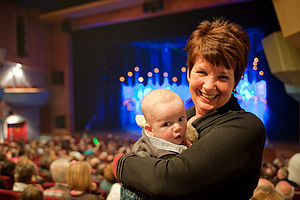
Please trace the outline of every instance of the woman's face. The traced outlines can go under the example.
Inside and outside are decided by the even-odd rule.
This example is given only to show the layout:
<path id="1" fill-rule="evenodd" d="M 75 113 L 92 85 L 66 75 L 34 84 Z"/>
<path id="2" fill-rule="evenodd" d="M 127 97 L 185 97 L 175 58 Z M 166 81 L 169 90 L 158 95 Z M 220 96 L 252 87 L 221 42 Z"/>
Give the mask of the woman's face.
<path id="1" fill-rule="evenodd" d="M 221 66 L 216 67 L 211 64 L 204 59 L 198 58 L 190 72 L 188 74 L 189 86 L 191 94 L 192 99 L 195 105 L 196 110 L 196 114 L 201 116 L 214 110 L 221 107 L 227 103 L 231 96 L 231 94 L 234 88 L 235 83 L 234 78 L 234 73 L 233 69 L 227 69 Z"/>

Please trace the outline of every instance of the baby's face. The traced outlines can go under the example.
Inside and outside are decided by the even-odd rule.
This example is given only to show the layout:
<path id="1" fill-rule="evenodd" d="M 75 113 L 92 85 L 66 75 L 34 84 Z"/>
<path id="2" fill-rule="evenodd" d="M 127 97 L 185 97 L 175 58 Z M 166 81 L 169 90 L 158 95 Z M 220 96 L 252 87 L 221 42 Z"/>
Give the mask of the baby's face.
<path id="1" fill-rule="evenodd" d="M 185 137 L 187 126 L 187 119 L 183 103 L 180 98 L 177 100 L 175 99 L 169 102 L 157 105 L 152 109 L 151 113 L 151 117 L 150 132 L 148 129 L 148 133 L 153 136 L 159 138 L 166 140 L 175 144 L 182 144 Z"/>

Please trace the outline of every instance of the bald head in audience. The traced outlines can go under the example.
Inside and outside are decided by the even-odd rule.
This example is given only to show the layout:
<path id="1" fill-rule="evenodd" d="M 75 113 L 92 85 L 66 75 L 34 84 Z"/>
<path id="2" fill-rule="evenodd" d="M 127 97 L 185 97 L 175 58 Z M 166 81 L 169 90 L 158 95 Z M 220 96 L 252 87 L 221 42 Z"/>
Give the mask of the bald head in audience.
<path id="1" fill-rule="evenodd" d="M 55 182 L 65 183 L 66 181 L 66 168 L 69 162 L 67 159 L 61 158 L 59 158 L 57 159 L 51 163 L 50 167 L 50 171 L 53 179 Z"/>
<path id="2" fill-rule="evenodd" d="M 276 185 L 275 190 L 279 193 L 281 194 L 284 199 L 285 200 L 292 200 L 294 195 L 294 187 L 290 185 L 287 181 L 279 181 Z"/>

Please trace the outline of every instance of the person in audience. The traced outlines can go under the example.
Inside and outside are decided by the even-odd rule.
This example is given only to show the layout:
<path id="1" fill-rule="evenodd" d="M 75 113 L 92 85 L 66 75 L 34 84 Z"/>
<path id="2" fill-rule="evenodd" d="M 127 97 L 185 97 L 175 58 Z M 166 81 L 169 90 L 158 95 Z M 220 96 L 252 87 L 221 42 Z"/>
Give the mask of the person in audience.
<path id="1" fill-rule="evenodd" d="M 103 179 L 99 176 L 98 169 L 98 168 L 101 163 L 100 159 L 96 156 L 92 156 L 94 157 L 90 158 L 89 163 L 90 164 L 92 168 L 91 167 L 92 176 L 92 180 L 95 181 L 99 182 L 100 183 Z"/>
<path id="2" fill-rule="evenodd" d="M 46 152 L 44 152 L 40 160 L 40 170 L 39 168 L 38 172 L 43 174 L 46 175 L 48 180 L 51 179 L 51 174 L 49 168 L 52 161 L 50 157 L 50 155 L 48 151 Z"/>
<path id="3" fill-rule="evenodd" d="M 5 160 L 2 165 L 1 168 L 0 175 L 2 176 L 6 176 L 10 178 L 11 180 L 11 186 L 13 185 L 14 181 L 14 176 L 16 164 L 13 162 L 9 160 Z M 3 183 L 2 179 L 0 179 L 0 188 L 5 189 L 13 189 L 11 188 L 7 188 L 8 186 Z"/>
<path id="4" fill-rule="evenodd" d="M 299 188 L 300 186 L 300 153 L 296 153 L 289 159 L 288 166 L 288 182 L 293 186 L 296 188 Z"/>
<path id="5" fill-rule="evenodd" d="M 6 154 L 4 153 L 5 152 L 0 150 L 0 165 L 2 165 L 6 159 Z"/>
<path id="6" fill-rule="evenodd" d="M 278 169 L 277 174 L 278 175 L 276 175 L 278 180 L 283 180 L 287 179 L 288 175 L 288 171 L 287 167 L 282 167 Z"/>
<path id="7" fill-rule="evenodd" d="M 42 177 L 38 175 L 38 168 L 36 164 L 26 156 L 20 156 L 17 165 L 19 164 L 28 165 L 32 167 L 33 171 L 33 173 L 31 181 L 32 182 L 36 184 L 37 184 L 37 185 L 42 191 L 42 187 L 41 185 L 45 182 L 47 181 Z"/>
<path id="8" fill-rule="evenodd" d="M 233 93 L 248 64 L 248 55 L 250 48 L 248 35 L 241 26 L 223 19 L 216 19 L 212 21 L 202 21 L 191 35 L 186 46 L 188 71 L 187 77 L 192 98 L 194 105 L 186 111 L 188 120 L 198 132 L 198 140 L 189 148 L 167 160 L 147 157 L 143 158 L 135 155 L 125 155 L 116 157 L 114 161 L 114 171 L 118 180 L 124 184 L 150 195 L 154 195 L 161 199 L 232 199 L 249 200 L 252 196 L 260 174 L 261 162 L 266 136 L 265 128 L 261 120 L 252 113 L 244 111 L 239 105 Z"/>
<path id="9" fill-rule="evenodd" d="M 18 192 L 23 192 L 23 191 L 29 184 L 31 180 L 35 170 L 32 165 L 25 164 L 21 163 L 17 163 L 15 171 L 15 182 L 13 185 L 13 189 L 11 190 Z"/>
<path id="10" fill-rule="evenodd" d="M 1 167 L 0 175 L 5 176 L 7 176 L 13 179 L 14 179 L 14 175 L 16 164 L 13 162 L 9 160 L 8 160 L 4 161 L 4 162 Z"/>
<path id="11" fill-rule="evenodd" d="M 287 167 L 283 166 L 281 167 L 277 170 L 276 175 L 274 178 L 274 184 L 276 185 L 278 182 L 283 180 L 288 181 L 287 176 L 288 178 L 288 171 Z"/>
<path id="12" fill-rule="evenodd" d="M 265 178 L 261 178 L 263 177 L 259 178 L 259 180 L 256 189 L 255 187 L 255 191 L 256 191 L 260 190 L 267 191 L 271 192 L 275 190 L 275 187 L 273 183 L 269 180 Z"/>
<path id="13" fill-rule="evenodd" d="M 281 194 L 284 200 L 292 200 L 294 196 L 294 194 L 295 188 L 292 186 L 286 181 L 280 181 L 276 184 L 275 189 L 276 191 Z"/>
<path id="14" fill-rule="evenodd" d="M 253 195 L 250 200 L 284 200 L 283 198 L 278 192 L 274 191 L 268 191 L 258 190 L 260 191 L 255 191 Z"/>
<path id="15" fill-rule="evenodd" d="M 49 189 L 44 190 L 44 196 L 51 197 L 61 198 L 63 196 L 64 192 L 68 190 L 69 188 L 67 183 L 66 182 L 66 169 L 69 162 L 67 159 L 62 158 L 58 158 L 51 163 L 50 167 L 50 171 L 52 175 L 52 179 L 54 180 L 55 184 L 54 186 L 49 188 Z"/>
<path id="16" fill-rule="evenodd" d="M 87 200 L 85 199 L 94 200 L 102 200 L 104 199 L 102 195 L 98 192 L 96 184 L 92 182 L 91 175 L 90 165 L 85 161 L 74 161 L 70 163 L 69 163 L 66 170 L 66 177 L 67 183 L 70 188 L 70 189 L 65 192 L 62 197 L 62 200 L 71 200 L 75 199 L 80 200 Z"/>
<path id="17" fill-rule="evenodd" d="M 116 179 L 113 174 L 112 167 L 112 163 L 107 163 L 104 169 L 103 170 L 103 179 L 100 184 L 99 188 L 105 191 L 107 195 L 110 191 L 112 186 L 116 181 Z"/>
<path id="18" fill-rule="evenodd" d="M 21 194 L 20 199 L 21 200 L 43 200 L 43 194 L 42 192 L 37 186 L 33 185 L 29 184 L 31 185 L 29 185 L 25 188 Z"/>

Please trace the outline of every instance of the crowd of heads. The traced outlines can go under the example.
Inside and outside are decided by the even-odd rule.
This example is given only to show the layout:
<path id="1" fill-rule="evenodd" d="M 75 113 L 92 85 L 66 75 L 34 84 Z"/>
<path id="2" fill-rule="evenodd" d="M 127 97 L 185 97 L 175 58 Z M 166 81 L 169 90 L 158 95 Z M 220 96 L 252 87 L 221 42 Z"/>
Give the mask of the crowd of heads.
<path id="1" fill-rule="evenodd" d="M 286 157 L 276 158 L 271 161 L 262 161 L 261 174 L 258 184 L 254 192 L 254 194 L 251 200 L 260 200 L 264 199 L 277 200 L 292 200 L 295 194 L 295 190 L 299 190 L 300 186 L 300 153 L 296 153 L 291 157 Z"/>
<path id="2" fill-rule="evenodd" d="M 94 136 L 83 135 L 81 136 L 57 136 L 50 140 L 36 140 L 13 142 L 15 141 L 7 141 L 0 145 L 0 164 L 1 168 L 0 175 L 11 177 L 15 182 L 27 185 L 18 192 L 22 192 L 21 199 L 43 199 L 43 188 L 37 186 L 49 181 L 60 183 L 65 183 L 71 188 L 81 191 L 85 191 L 90 189 L 92 183 L 99 183 L 96 187 L 101 188 L 101 182 L 110 183 L 108 188 L 103 188 L 108 193 L 111 186 L 116 181 L 112 171 L 112 162 L 115 156 L 120 154 L 129 153 L 136 139 L 121 137 L 120 135 L 107 134 L 96 137 L 99 142 L 98 146 L 93 143 Z M 264 161 L 262 163 L 260 179 L 256 189 L 251 200 L 268 199 L 279 199 L 290 200 L 294 197 L 295 188 L 299 188 L 300 182 L 300 153 L 297 153 L 290 158 L 275 158 L 272 162 Z M 41 174 L 48 175 L 48 179 L 40 176 Z"/>
<path id="3" fill-rule="evenodd" d="M 115 156 L 124 153 L 129 153 L 132 146 L 136 140 L 127 137 L 127 138 L 112 134 L 105 134 L 98 136 L 89 136 L 84 134 L 79 136 L 57 136 L 44 140 L 33 140 L 27 141 L 21 140 L 17 142 L 13 141 L 6 141 L 0 145 L 0 159 L 1 175 L 10 177 L 13 181 L 12 191 L 22 192 L 21 199 L 43 199 L 43 184 L 47 182 L 63 183 L 68 185 L 69 188 L 79 191 L 89 191 L 92 187 L 101 189 L 101 182 L 104 180 L 110 183 L 110 187 L 115 181 L 112 171 L 112 162 Z M 1 188 L 8 189 L 2 183 Z M 94 140 L 100 141 L 95 145 Z"/>

